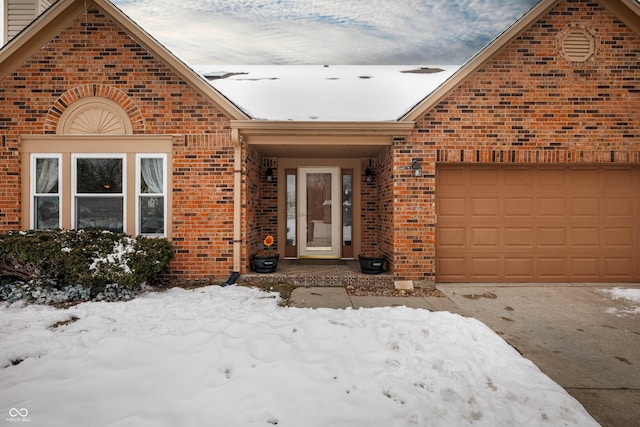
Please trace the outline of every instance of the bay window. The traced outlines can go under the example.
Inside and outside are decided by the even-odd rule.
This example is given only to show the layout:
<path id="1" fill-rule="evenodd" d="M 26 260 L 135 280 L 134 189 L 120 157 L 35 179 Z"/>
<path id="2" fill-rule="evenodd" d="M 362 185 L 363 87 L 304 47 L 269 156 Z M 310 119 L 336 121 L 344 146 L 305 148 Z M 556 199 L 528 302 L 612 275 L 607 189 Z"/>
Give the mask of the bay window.
<path id="1" fill-rule="evenodd" d="M 105 136 L 65 135 L 61 136 L 43 135 L 23 135 L 21 140 L 23 155 L 22 171 L 23 175 L 22 202 L 28 214 L 23 217 L 22 227 L 36 229 L 99 229 L 136 235 L 171 238 L 171 184 L 172 176 L 168 171 L 171 166 L 172 137 L 160 135 L 115 135 Z"/>

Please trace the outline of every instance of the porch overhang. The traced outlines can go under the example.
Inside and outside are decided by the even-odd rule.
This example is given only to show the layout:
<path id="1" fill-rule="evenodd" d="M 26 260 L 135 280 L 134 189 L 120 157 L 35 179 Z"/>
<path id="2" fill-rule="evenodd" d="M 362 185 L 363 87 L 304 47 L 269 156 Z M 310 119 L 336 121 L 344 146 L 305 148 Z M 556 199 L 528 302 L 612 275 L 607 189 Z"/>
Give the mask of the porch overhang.
<path id="1" fill-rule="evenodd" d="M 263 156 L 274 157 L 293 157 L 358 158 L 375 157 L 386 147 L 392 145 L 393 138 L 409 135 L 414 128 L 415 122 L 393 122 L 389 121 L 373 122 L 350 122 L 288 121 L 273 121 L 231 120 L 231 128 L 237 130 L 244 140 Z"/>

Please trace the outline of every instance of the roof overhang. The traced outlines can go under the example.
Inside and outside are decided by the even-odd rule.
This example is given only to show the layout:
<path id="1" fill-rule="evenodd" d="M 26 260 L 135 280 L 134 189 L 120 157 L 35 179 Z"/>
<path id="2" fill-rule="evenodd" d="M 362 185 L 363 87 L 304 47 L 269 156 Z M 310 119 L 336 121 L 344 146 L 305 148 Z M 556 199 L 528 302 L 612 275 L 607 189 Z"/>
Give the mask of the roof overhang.
<path id="1" fill-rule="evenodd" d="M 636 33 L 640 35 L 640 3 L 636 0 L 601 0 L 602 5 L 608 9 L 615 15 L 626 25 Z"/>
<path id="2" fill-rule="evenodd" d="M 263 156 L 276 157 L 368 158 L 377 156 L 386 147 L 392 145 L 394 137 L 401 137 L 409 135 L 414 127 L 414 122 L 330 122 L 308 121 L 269 121 L 231 120 L 231 128 L 239 133 L 243 139 Z"/>

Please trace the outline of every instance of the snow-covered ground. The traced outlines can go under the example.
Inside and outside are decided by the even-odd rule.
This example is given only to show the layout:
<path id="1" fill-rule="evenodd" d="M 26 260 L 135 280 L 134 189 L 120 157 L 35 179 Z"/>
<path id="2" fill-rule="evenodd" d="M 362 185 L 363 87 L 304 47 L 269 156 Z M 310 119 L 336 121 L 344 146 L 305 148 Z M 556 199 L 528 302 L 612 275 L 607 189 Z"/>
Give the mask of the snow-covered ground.
<path id="1" fill-rule="evenodd" d="M 13 425 L 48 426 L 300 426 L 585 426 L 598 425 L 572 397 L 481 322 L 445 312 L 434 313 L 401 307 L 349 310 L 283 308 L 277 305 L 276 295 L 242 287 L 211 287 L 188 290 L 178 289 L 148 294 L 127 303 L 85 303 L 62 311 L 46 306 L 0 305 L 0 418 Z M 78 318 L 73 322 L 52 326 L 57 322 Z"/>
<path id="2" fill-rule="evenodd" d="M 623 307 L 611 307 L 607 309 L 607 313 L 616 315 L 620 317 L 628 315 L 640 314 L 640 289 L 634 288 L 623 288 L 618 287 L 601 291 L 614 299 L 623 300 Z"/>

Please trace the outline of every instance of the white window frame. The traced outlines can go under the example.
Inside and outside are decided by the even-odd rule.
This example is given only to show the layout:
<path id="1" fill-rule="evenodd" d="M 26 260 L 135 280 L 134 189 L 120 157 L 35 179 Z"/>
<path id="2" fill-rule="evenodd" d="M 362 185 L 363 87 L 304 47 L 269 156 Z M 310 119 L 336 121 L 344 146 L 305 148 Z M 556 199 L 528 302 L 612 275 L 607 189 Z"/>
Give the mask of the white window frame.
<path id="1" fill-rule="evenodd" d="M 58 228 L 61 228 L 62 220 L 63 201 L 62 194 L 63 185 L 62 178 L 62 155 L 59 153 L 31 153 L 30 182 L 30 204 L 29 223 L 30 229 L 36 229 L 37 223 L 35 219 L 36 207 L 36 197 L 58 197 Z M 37 174 L 36 176 L 37 170 L 36 164 L 38 159 L 50 159 L 54 158 L 58 160 L 58 193 L 36 193 Z"/>
<path id="2" fill-rule="evenodd" d="M 85 197 L 121 197 L 123 201 L 123 220 L 122 229 L 126 234 L 127 226 L 127 162 L 126 164 L 127 157 L 125 153 L 71 153 L 71 189 L 72 193 L 71 202 L 71 227 L 76 230 L 80 229 L 77 224 L 76 211 L 76 199 L 78 196 Z M 113 193 L 77 193 L 77 159 L 92 159 L 94 158 L 117 159 L 122 159 L 122 192 L 116 195 Z"/>
<path id="3" fill-rule="evenodd" d="M 135 184 L 136 191 L 135 202 L 135 229 L 136 235 L 142 235 L 146 237 L 166 237 L 167 235 L 168 204 L 167 189 L 168 178 L 167 161 L 167 157 L 166 153 L 136 153 L 136 166 L 135 171 L 136 175 Z M 142 233 L 141 230 L 141 213 L 140 201 L 142 197 L 159 197 L 163 197 L 163 233 Z M 158 158 L 162 159 L 163 180 L 163 189 L 162 193 L 141 193 L 141 172 L 142 171 L 141 164 L 142 159 L 148 159 L 151 158 Z"/>

